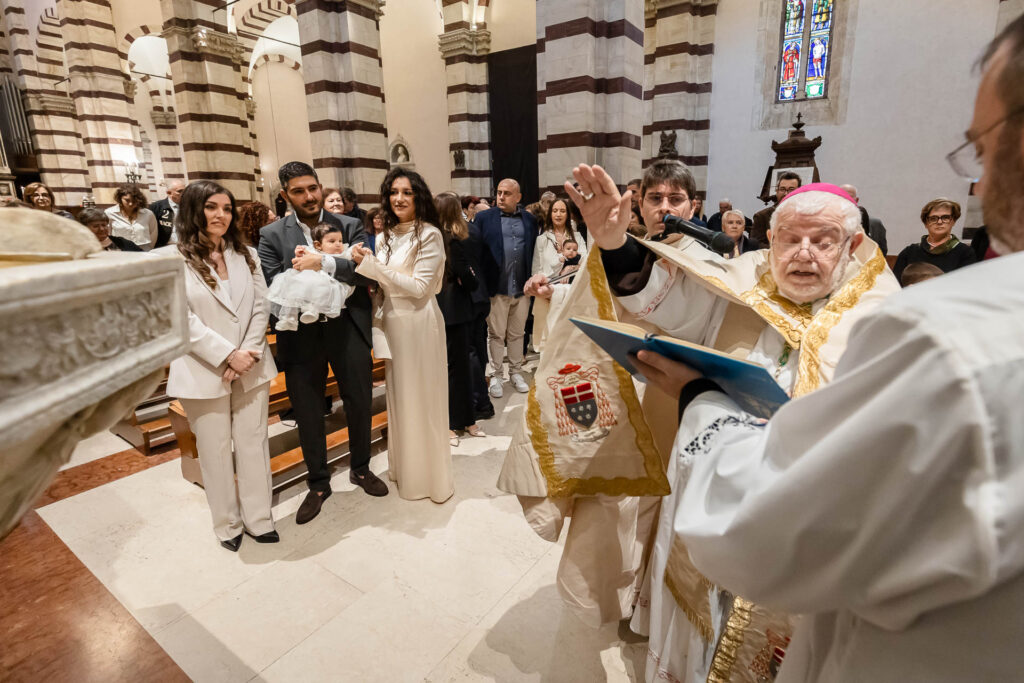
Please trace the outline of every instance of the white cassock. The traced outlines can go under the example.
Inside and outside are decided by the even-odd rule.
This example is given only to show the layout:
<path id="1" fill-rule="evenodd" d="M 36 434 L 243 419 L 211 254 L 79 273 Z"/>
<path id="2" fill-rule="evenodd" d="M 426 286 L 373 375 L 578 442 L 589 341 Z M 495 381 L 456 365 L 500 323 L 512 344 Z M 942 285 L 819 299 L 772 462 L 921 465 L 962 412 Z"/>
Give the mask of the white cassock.
<path id="1" fill-rule="evenodd" d="M 689 454 L 693 466 L 673 524 L 696 566 L 709 579 L 750 600 L 790 614 L 802 613 L 777 680 L 781 682 L 1012 681 L 1024 678 L 1024 358 L 1024 253 L 989 261 L 904 290 L 855 327 L 832 382 L 820 391 L 788 403 L 765 427 L 746 418 L 723 393 L 703 392 L 686 410 L 676 446 Z"/>
<path id="2" fill-rule="evenodd" d="M 673 515 L 689 472 L 690 458 L 680 447 L 678 438 L 668 464 L 666 475 L 672 486 L 672 493 L 662 498 L 655 539 L 641 593 L 630 623 L 632 631 L 649 637 L 646 672 L 647 683 L 658 681 L 706 682 L 716 645 L 721 635 L 731 598 L 715 587 L 708 587 L 712 621 L 711 632 L 702 634 L 676 602 L 665 583 L 665 572 L 673 535 L 672 529 Z M 728 305 L 727 301 L 702 285 L 696 279 L 655 266 L 646 287 L 636 295 L 618 297 L 619 304 L 639 318 L 660 328 L 669 336 L 709 346 L 717 336 Z M 799 348 L 786 353 L 786 342 L 780 333 L 766 325 L 746 360 L 761 365 L 775 376 L 780 385 L 789 392 L 795 382 Z M 827 301 L 822 299 L 811 308 L 815 314 Z"/>

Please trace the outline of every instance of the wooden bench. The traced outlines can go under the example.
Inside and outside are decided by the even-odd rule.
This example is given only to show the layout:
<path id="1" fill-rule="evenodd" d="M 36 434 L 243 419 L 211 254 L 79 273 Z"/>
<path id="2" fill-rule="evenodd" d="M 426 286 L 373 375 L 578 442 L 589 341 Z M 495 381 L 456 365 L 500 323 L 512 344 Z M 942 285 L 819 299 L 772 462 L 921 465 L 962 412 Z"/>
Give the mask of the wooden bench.
<path id="1" fill-rule="evenodd" d="M 186 480 L 202 486 L 202 478 L 194 436 L 183 408 L 178 400 L 170 403 L 168 418 L 179 446 L 182 475 Z M 271 475 L 277 489 L 302 475 L 299 469 L 304 463 L 300 445 L 277 453 L 271 453 Z M 291 406 L 285 387 L 284 373 L 279 373 L 271 383 L 268 415 L 276 415 Z M 348 444 L 348 427 L 327 432 L 327 450 L 337 452 Z M 381 437 L 386 433 L 387 415 L 385 410 L 381 410 L 371 417 L 371 437 Z M 374 361 L 373 378 L 375 385 L 384 379 L 384 361 Z M 338 395 L 337 383 L 330 371 L 325 395 L 334 397 Z M 340 453 L 333 458 L 329 455 L 328 462 L 341 457 Z"/>

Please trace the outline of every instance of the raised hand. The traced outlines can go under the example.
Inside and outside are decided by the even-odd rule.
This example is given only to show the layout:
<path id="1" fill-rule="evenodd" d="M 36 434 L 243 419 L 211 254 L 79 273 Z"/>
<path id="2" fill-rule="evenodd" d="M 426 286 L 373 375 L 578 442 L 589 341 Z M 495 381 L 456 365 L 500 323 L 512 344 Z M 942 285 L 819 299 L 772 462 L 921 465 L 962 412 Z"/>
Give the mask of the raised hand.
<path id="1" fill-rule="evenodd" d="M 621 247 L 625 242 L 630 219 L 631 207 L 631 191 L 621 196 L 614 182 L 601 166 L 581 164 L 573 169 L 573 176 L 579 186 L 579 190 L 570 182 L 565 182 L 565 188 L 569 196 L 580 210 L 592 241 L 603 250 L 612 250 Z"/>

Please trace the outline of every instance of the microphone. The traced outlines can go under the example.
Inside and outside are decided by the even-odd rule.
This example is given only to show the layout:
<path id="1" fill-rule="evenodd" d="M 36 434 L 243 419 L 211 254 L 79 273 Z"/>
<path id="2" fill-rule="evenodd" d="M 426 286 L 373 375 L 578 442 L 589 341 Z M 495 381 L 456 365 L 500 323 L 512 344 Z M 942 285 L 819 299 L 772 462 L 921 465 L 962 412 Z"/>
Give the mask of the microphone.
<path id="1" fill-rule="evenodd" d="M 661 235 L 657 236 L 659 240 L 675 233 L 681 233 L 692 237 L 710 249 L 720 254 L 731 253 L 735 247 L 735 243 L 732 238 L 722 232 L 714 231 L 697 225 L 685 219 L 667 213 L 663 218 L 665 229 Z"/>

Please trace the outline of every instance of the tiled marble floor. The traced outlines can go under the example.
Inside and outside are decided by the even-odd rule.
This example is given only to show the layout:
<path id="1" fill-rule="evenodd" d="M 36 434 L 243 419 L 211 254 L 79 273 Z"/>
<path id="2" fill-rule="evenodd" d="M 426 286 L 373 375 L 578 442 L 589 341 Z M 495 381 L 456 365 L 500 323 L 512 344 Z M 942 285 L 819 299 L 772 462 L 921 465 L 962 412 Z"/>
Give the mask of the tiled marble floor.
<path id="1" fill-rule="evenodd" d="M 481 424 L 491 436 L 481 439 L 465 438 L 453 452 L 457 495 L 444 505 L 400 500 L 395 489 L 384 499 L 370 498 L 350 485 L 344 467 L 334 476 L 332 497 L 317 520 L 298 527 L 293 518 L 305 489 L 300 485 L 284 490 L 274 503 L 281 544 L 260 546 L 247 539 L 237 555 L 221 549 L 213 537 L 203 491 L 183 480 L 174 459 L 42 507 L 37 512 L 76 556 L 192 679 L 200 681 L 641 681 L 646 643 L 621 639 L 617 624 L 596 631 L 582 624 L 562 607 L 553 581 L 562 547 L 538 539 L 524 522 L 517 501 L 494 487 L 508 440 L 519 419 L 523 397 L 508 389 L 495 418 Z M 372 467 L 379 472 L 387 468 L 386 453 L 373 458 Z"/>

